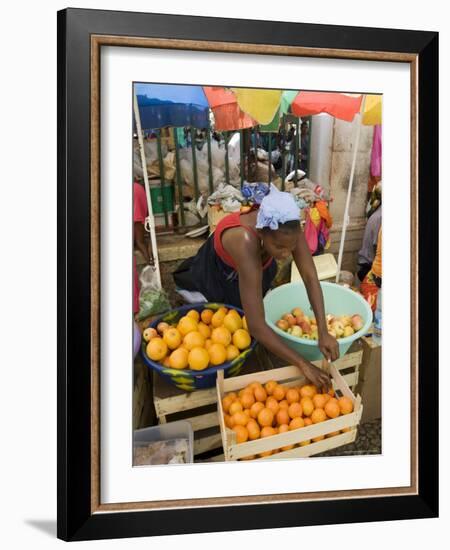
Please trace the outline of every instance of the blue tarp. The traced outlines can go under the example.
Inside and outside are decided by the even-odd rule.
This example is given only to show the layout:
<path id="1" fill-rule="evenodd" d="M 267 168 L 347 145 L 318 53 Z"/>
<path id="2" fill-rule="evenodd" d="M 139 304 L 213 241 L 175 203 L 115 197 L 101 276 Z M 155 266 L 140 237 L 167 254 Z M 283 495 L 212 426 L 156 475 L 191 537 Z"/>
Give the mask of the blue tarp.
<path id="1" fill-rule="evenodd" d="M 135 90 L 137 97 L 142 126 L 144 130 L 160 128 L 170 126 L 175 127 L 192 126 L 198 128 L 209 128 L 209 105 L 201 86 L 153 84 L 135 84 Z"/>

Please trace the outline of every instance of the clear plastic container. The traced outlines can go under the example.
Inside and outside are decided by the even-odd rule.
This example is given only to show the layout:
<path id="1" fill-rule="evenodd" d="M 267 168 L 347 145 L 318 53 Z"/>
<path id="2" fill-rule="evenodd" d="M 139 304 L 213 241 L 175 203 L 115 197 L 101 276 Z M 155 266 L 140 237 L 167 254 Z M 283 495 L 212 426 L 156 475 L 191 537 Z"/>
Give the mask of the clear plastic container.
<path id="1" fill-rule="evenodd" d="M 165 441 L 179 439 L 186 439 L 188 443 L 187 463 L 194 463 L 194 457 L 193 453 L 194 445 L 193 429 L 189 421 L 180 420 L 134 431 L 133 444 L 134 447 L 144 446 L 147 444 L 158 441 Z"/>

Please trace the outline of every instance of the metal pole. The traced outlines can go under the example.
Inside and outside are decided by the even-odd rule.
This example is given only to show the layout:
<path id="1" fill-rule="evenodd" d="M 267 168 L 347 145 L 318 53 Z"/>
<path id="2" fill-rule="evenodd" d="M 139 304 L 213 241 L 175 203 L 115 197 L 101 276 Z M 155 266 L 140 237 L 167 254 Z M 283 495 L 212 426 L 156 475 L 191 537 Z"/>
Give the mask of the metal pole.
<path id="1" fill-rule="evenodd" d="M 346 200 L 343 222 L 338 258 L 336 279 L 336 283 L 338 283 L 339 279 L 343 256 L 344 246 L 347 226 L 349 221 L 349 217 L 348 215 L 351 195 L 354 177 L 356 163 L 356 159 L 358 150 L 362 123 L 362 115 L 364 111 L 365 101 L 366 97 L 364 94 L 359 115 L 358 118 L 352 164 Z"/>
<path id="2" fill-rule="evenodd" d="M 161 288 L 161 279 L 157 246 L 155 229 L 155 225 L 153 213 L 152 204 L 149 186 L 148 177 L 143 138 L 140 116 L 136 94 L 134 93 L 133 102 L 134 112 L 137 132 L 143 172 L 148 209 L 148 216 L 144 225 L 146 230 L 150 233 L 150 237 L 152 246 L 152 253 L 155 263 L 156 275 L 159 288 Z"/>
<path id="3" fill-rule="evenodd" d="M 192 159 L 193 169 L 194 185 L 194 189 L 195 201 L 198 202 L 199 196 L 198 179 L 197 166 L 196 157 L 196 153 L 195 138 L 193 133 L 193 129 L 191 126 L 190 130 L 191 140 Z"/>
<path id="4" fill-rule="evenodd" d="M 208 158 L 209 180 L 209 188 L 210 194 L 212 194 L 214 190 L 213 182 L 212 163 L 211 142 L 211 132 L 209 127 L 207 130 L 207 142 Z"/>
<path id="5" fill-rule="evenodd" d="M 298 158 L 299 156 L 299 146 L 300 126 L 300 120 L 301 119 L 297 118 L 296 130 L 295 141 L 295 149 L 294 168 L 295 172 L 294 174 L 294 178 L 295 186 L 297 183 Z"/>
<path id="6" fill-rule="evenodd" d="M 240 129 L 240 167 L 241 187 L 241 189 L 244 183 L 245 175 L 245 168 L 244 164 L 245 160 L 244 153 L 244 130 Z"/>
<path id="7" fill-rule="evenodd" d="M 182 183 L 181 180 L 180 165 L 178 143 L 177 129 L 175 127 L 174 132 L 175 151 L 176 171 L 176 176 L 178 192 L 179 200 L 179 206 L 181 222 L 182 227 L 186 226 L 185 225 L 185 215 L 184 211 Z"/>
<path id="8" fill-rule="evenodd" d="M 226 180 L 227 186 L 229 183 L 229 160 L 228 145 L 228 141 L 229 135 L 228 131 L 224 132 L 225 152 L 225 170 Z"/>
<path id="9" fill-rule="evenodd" d="M 272 143 L 272 134 L 270 131 L 268 134 L 268 146 L 269 166 L 269 175 L 268 173 L 269 185 L 271 182 L 271 178 L 272 166 L 271 161 Z"/>
<path id="10" fill-rule="evenodd" d="M 157 144 L 158 156 L 160 172 L 160 184 L 162 204 L 166 229 L 168 226 L 168 217 L 166 208 L 166 204 L 164 192 L 165 177 L 164 176 L 164 163 L 162 154 L 161 135 L 161 129 L 159 129 L 157 133 Z"/>

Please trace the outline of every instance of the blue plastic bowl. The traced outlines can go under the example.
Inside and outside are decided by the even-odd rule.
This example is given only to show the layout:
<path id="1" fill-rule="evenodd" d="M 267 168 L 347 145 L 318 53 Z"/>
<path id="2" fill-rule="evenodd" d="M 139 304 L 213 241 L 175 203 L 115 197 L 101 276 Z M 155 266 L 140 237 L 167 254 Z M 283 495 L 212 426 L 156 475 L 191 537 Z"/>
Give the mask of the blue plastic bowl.
<path id="1" fill-rule="evenodd" d="M 275 324 L 283 315 L 292 311 L 295 307 L 299 307 L 309 316 L 315 315 L 308 299 L 305 284 L 298 282 L 282 285 L 268 293 L 264 299 L 266 322 L 285 342 L 291 348 L 310 361 L 319 360 L 323 358 L 317 341 L 295 337 L 279 329 Z M 362 317 L 364 324 L 361 330 L 348 337 L 337 339 L 341 357 L 345 354 L 353 342 L 368 332 L 372 322 L 372 311 L 368 303 L 357 293 L 343 286 L 328 282 L 320 282 L 324 299 L 325 313 L 338 316 L 358 314 Z"/>
<path id="2" fill-rule="evenodd" d="M 252 337 L 250 346 L 232 361 L 226 362 L 217 366 L 208 368 L 202 371 L 196 371 L 189 369 L 172 369 L 150 359 L 146 353 L 146 348 L 147 342 L 143 341 L 141 347 L 141 354 L 146 365 L 155 371 L 170 383 L 182 390 L 189 391 L 214 387 L 216 380 L 216 375 L 219 370 L 223 370 L 225 377 L 229 377 L 236 376 L 240 371 L 247 357 L 253 350 L 256 345 L 256 341 Z M 234 309 L 239 312 L 241 316 L 244 314 L 243 310 L 227 304 L 215 303 L 201 303 L 197 304 L 189 304 L 175 309 L 163 315 L 147 326 L 154 328 L 161 322 L 166 322 L 170 324 L 176 323 L 189 311 L 193 309 L 200 312 L 204 309 L 210 309 L 216 311 L 221 307 L 225 307 L 229 309 Z"/>

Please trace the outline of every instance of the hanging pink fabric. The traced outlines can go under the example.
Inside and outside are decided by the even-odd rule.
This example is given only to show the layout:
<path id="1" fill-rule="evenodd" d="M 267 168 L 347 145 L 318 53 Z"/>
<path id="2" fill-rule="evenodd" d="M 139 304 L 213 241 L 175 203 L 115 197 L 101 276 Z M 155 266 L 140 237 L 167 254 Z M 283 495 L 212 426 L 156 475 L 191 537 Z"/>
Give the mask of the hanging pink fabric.
<path id="1" fill-rule="evenodd" d="M 382 169 L 382 129 L 381 125 L 375 125 L 373 135 L 373 142 L 372 146 L 371 157 L 370 172 L 372 177 L 381 177 Z"/>
<path id="2" fill-rule="evenodd" d="M 318 232 L 316 227 L 311 219 L 310 214 L 308 208 L 305 227 L 304 231 L 304 235 L 310 251 L 312 255 L 316 252 L 318 245 Z"/>

